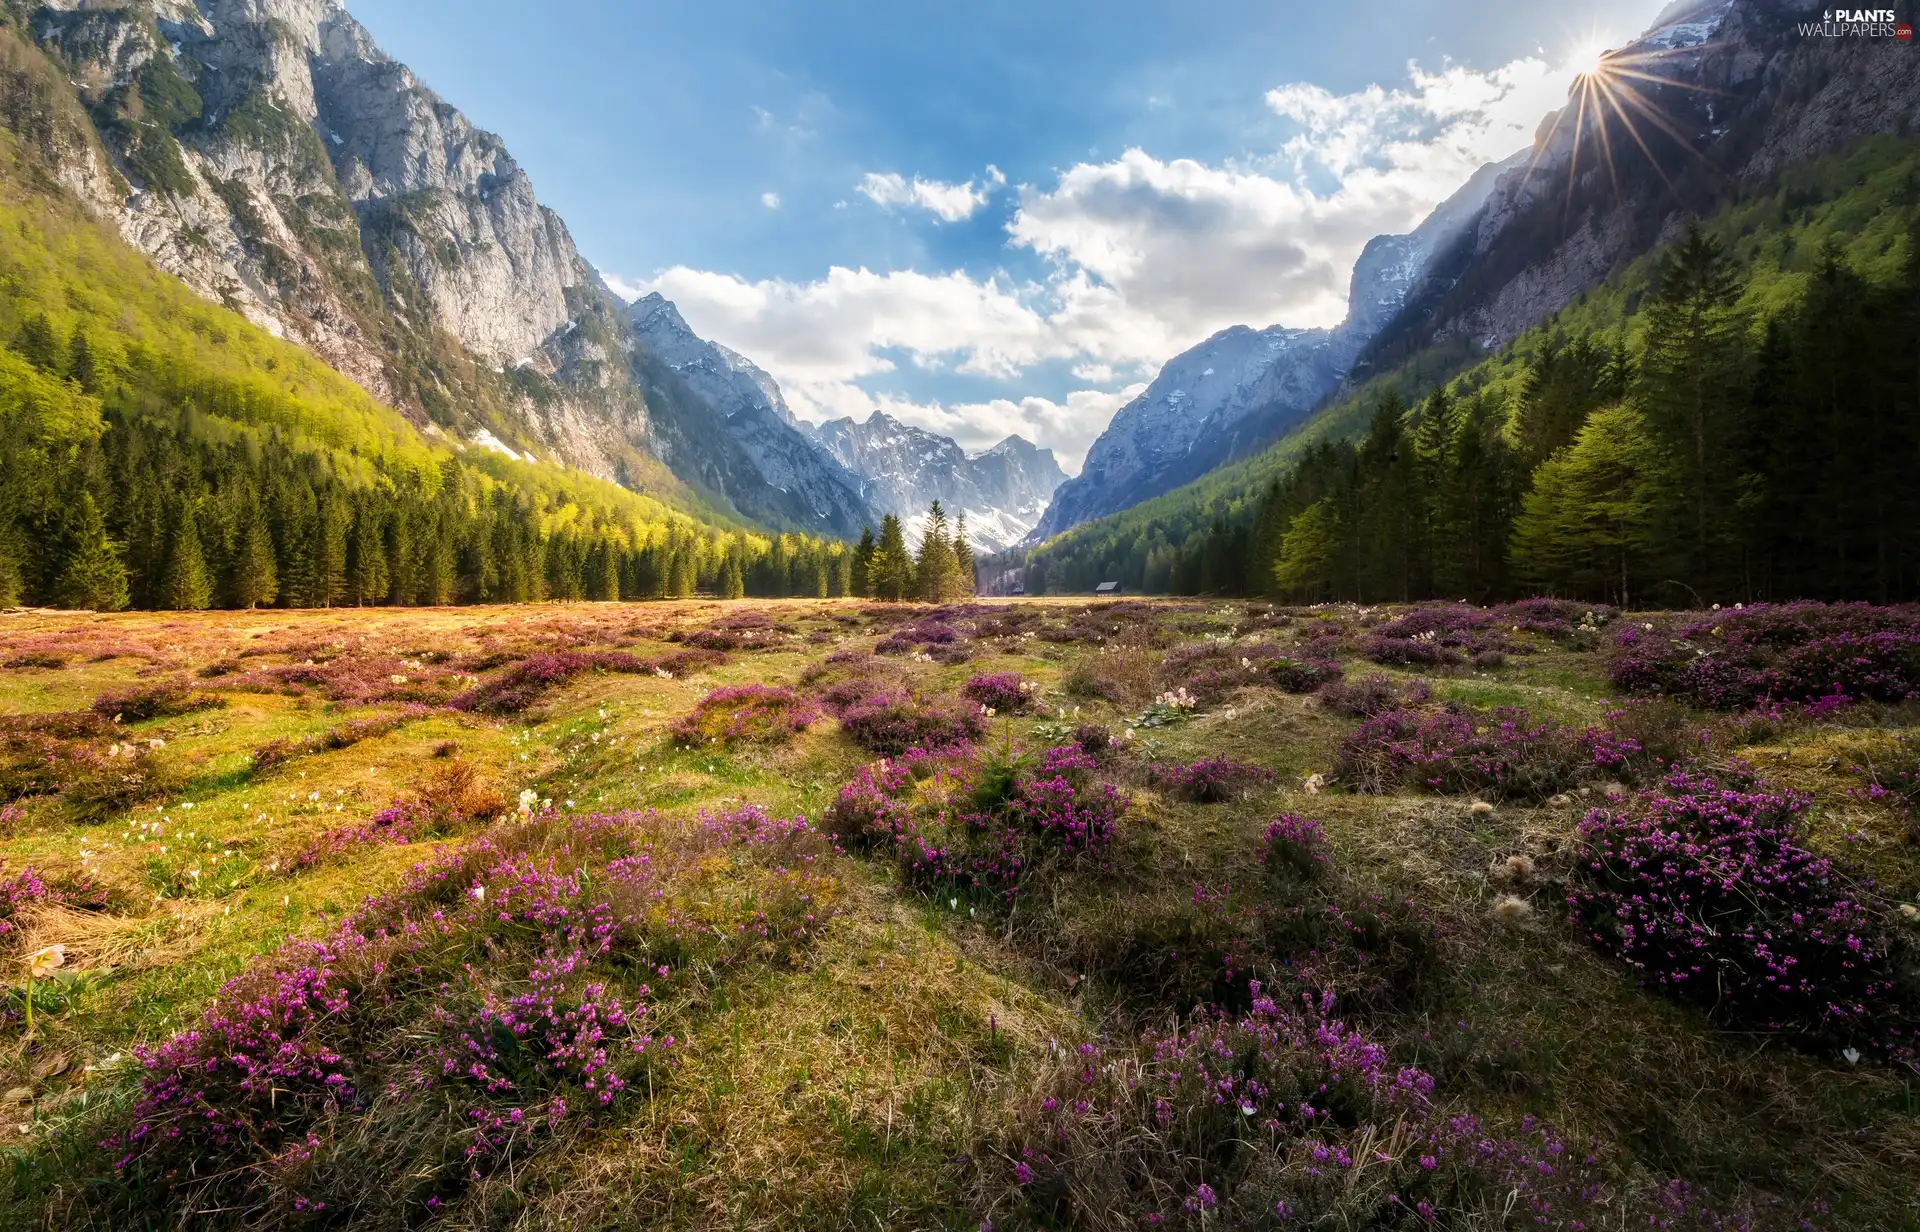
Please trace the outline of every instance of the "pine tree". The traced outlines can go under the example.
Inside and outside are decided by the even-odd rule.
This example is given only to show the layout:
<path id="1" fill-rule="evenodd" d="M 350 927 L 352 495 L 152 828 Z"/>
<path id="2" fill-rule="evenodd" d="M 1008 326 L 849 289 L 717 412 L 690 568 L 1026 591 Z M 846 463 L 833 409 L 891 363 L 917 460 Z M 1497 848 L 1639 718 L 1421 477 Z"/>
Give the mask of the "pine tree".
<path id="1" fill-rule="evenodd" d="M 1511 535 L 1514 567 L 1522 578 L 1556 593 L 1611 600 L 1626 608 L 1653 572 L 1659 549 L 1660 518 L 1671 481 L 1668 460 L 1637 410 L 1622 406 L 1594 412 L 1570 446 L 1552 457 L 1537 470 Z"/>
<path id="2" fill-rule="evenodd" d="M 161 582 L 160 607 L 165 610 L 190 611 L 205 610 L 211 606 L 213 595 L 213 581 L 205 560 L 192 498 L 181 498 L 176 503 L 176 511 L 168 537 L 166 563 Z"/>
<path id="3" fill-rule="evenodd" d="M 869 598 L 874 597 L 872 564 L 878 550 L 872 526 L 868 524 L 863 529 L 862 536 L 851 555 L 849 593 L 855 597 Z"/>
<path id="4" fill-rule="evenodd" d="M 97 394 L 100 389 L 100 376 L 96 360 L 84 329 L 76 329 L 70 343 L 67 370 L 67 376 L 89 394 Z"/>
<path id="5" fill-rule="evenodd" d="M 391 590 L 391 580 L 388 574 L 388 556 L 380 517 L 372 508 L 363 507 L 356 512 L 348 543 L 348 600 L 357 606 L 383 603 Z"/>
<path id="6" fill-rule="evenodd" d="M 883 517 L 879 539 L 870 567 L 871 583 L 874 597 L 889 602 L 898 602 L 910 596 L 914 583 L 912 558 L 906 547 L 901 523 L 896 515 L 888 514 Z"/>
<path id="7" fill-rule="evenodd" d="M 1690 222 L 1683 237 L 1662 264 L 1656 298 L 1648 313 L 1646 350 L 1641 370 L 1641 399 L 1648 429 L 1676 461 L 1690 558 L 1685 571 L 1696 586 L 1712 585 L 1725 570 L 1718 567 L 1721 543 L 1728 529 L 1721 511 L 1732 507 L 1735 394 L 1742 386 L 1744 322 L 1736 310 L 1741 285 L 1722 244 L 1702 231 L 1697 222 Z"/>
<path id="8" fill-rule="evenodd" d="M 1322 498 L 1296 515 L 1284 535 L 1279 554 L 1273 565 L 1274 583 L 1283 594 L 1312 602 L 1324 597 L 1332 587 L 1334 563 L 1338 552 L 1341 529 L 1338 511 L 1332 498 Z"/>
<path id="9" fill-rule="evenodd" d="M 738 553 L 729 553 L 724 562 L 721 574 L 719 590 L 722 598 L 730 600 L 744 598 L 745 590 L 744 572 Z"/>
<path id="10" fill-rule="evenodd" d="M 915 583 L 919 597 L 930 602 L 942 602 L 954 596 L 958 586 L 958 573 L 945 511 L 940 502 L 936 499 L 930 506 L 928 523 L 924 532 L 915 570 Z"/>
<path id="11" fill-rule="evenodd" d="M 129 605 L 128 573 L 120 545 L 108 537 L 104 519 L 91 493 L 82 490 L 71 536 L 74 544 L 57 585 L 58 601 L 65 607 L 98 611 L 121 611 Z"/>
<path id="12" fill-rule="evenodd" d="M 30 363 L 42 371 L 58 375 L 61 370 L 59 336 L 47 313 L 41 312 L 23 322 L 13 348 Z"/>
<path id="13" fill-rule="evenodd" d="M 235 550 L 232 600 L 236 607 L 248 609 L 271 605 L 277 596 L 279 587 L 274 548 L 269 527 L 257 506 L 250 503 L 242 515 L 243 520 Z"/>
<path id="14" fill-rule="evenodd" d="M 975 594 L 977 587 L 977 569 L 972 547 L 968 539 L 965 515 L 963 510 L 956 518 L 953 536 L 953 553 L 956 569 L 958 593 L 964 596 Z"/>
<path id="15" fill-rule="evenodd" d="M 852 587 L 853 552 L 838 547 L 833 554 L 829 587 L 829 598 L 843 598 L 855 593 Z"/>

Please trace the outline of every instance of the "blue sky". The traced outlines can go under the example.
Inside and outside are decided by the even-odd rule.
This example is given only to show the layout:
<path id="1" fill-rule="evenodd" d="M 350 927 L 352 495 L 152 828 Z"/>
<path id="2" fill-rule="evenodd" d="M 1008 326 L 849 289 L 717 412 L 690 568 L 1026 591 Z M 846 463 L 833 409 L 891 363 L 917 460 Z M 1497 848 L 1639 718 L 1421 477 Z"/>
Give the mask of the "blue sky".
<path id="1" fill-rule="evenodd" d="M 797 411 L 815 419 L 882 409 L 982 448 L 1014 430 L 1055 448 L 1071 470 L 1111 413 L 1167 358 L 1231 323 L 1325 325 L 1339 320 L 1352 258 L 1371 234 L 1409 229 L 1479 161 L 1513 153 L 1563 96 L 1575 63 L 1639 33 L 1659 7 L 1657 0 L 1299 5 L 1227 0 L 1159 4 L 978 0 L 954 4 L 721 0 L 673 4 L 587 0 L 535 6 L 498 0 L 349 0 L 383 47 L 479 124 L 498 133 L 617 290 L 666 292 L 697 330 L 749 355 L 779 377 Z"/>

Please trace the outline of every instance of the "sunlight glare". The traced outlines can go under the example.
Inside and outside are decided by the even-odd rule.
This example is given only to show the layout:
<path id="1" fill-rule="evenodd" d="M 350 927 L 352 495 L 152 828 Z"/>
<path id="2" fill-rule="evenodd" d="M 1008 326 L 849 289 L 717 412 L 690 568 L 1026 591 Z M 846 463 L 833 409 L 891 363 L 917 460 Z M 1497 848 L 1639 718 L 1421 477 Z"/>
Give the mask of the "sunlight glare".
<path id="1" fill-rule="evenodd" d="M 1580 78 L 1590 77 L 1600 72 L 1604 59 L 1610 50 L 1604 43 L 1596 39 L 1590 39 L 1575 46 L 1570 53 L 1567 62 L 1569 68 Z"/>

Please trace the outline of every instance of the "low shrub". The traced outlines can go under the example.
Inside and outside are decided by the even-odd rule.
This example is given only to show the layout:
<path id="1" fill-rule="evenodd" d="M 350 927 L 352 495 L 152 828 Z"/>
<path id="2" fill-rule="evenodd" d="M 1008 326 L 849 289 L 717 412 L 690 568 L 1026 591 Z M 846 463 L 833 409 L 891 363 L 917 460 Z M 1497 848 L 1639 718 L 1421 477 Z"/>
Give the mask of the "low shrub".
<path id="1" fill-rule="evenodd" d="M 1318 876 L 1328 863 L 1325 835 L 1318 823 L 1290 812 L 1277 816 L 1264 833 L 1262 844 L 1262 865 L 1271 874 L 1285 874 L 1301 876 Z"/>
<path id="2" fill-rule="evenodd" d="M 1342 742 L 1339 755 L 1339 777 L 1360 791 L 1381 792 L 1404 786 L 1444 793 L 1474 793 L 1521 800 L 1539 800 L 1573 788 L 1594 769 L 1594 751 L 1583 736 L 1557 724 L 1536 722 L 1523 710 L 1499 709 L 1487 714 L 1443 712 L 1428 715 L 1395 708 L 1368 719 Z"/>
<path id="3" fill-rule="evenodd" d="M 599 671 L 642 674 L 663 670 L 672 671 L 664 662 L 657 663 L 618 651 L 590 652 L 560 651 L 536 654 L 520 662 L 494 678 L 452 698 L 447 704 L 455 709 L 502 715 L 521 713 L 533 705 L 550 689 L 588 671 Z M 702 655 L 712 652 L 689 652 Z"/>
<path id="4" fill-rule="evenodd" d="M 1351 682 L 1332 682 L 1321 686 L 1317 691 L 1319 705 L 1333 713 L 1349 717 L 1371 718 L 1397 706 L 1399 702 L 1399 694 L 1390 678 L 1376 674 Z"/>
<path id="5" fill-rule="evenodd" d="M 1038 687 L 1034 682 L 1025 680 L 1016 673 L 977 673 L 962 686 L 960 692 L 963 697 L 999 713 L 1007 714 L 1022 713 L 1027 709 Z"/>
<path id="6" fill-rule="evenodd" d="M 979 892 L 988 904 L 1011 907 L 1022 888 L 1072 866 L 1104 870 L 1106 855 L 1130 801 L 1111 784 L 1095 779 L 1096 762 L 1076 747 L 1058 747 L 1031 757 L 1011 748 L 978 754 L 963 775 L 963 788 L 916 814 L 897 837 L 903 881 L 936 894 L 958 891 Z"/>
<path id="7" fill-rule="evenodd" d="M 984 714 L 976 703 L 941 704 L 925 701 L 907 694 L 882 694 L 851 703 L 841 712 L 841 728 L 856 744 L 873 753 L 894 757 L 914 749 L 933 750 L 950 748 L 977 739 L 985 729 Z"/>
<path id="8" fill-rule="evenodd" d="M 1913 1056 L 1914 1007 L 1899 1003 L 1892 942 L 1870 889 L 1806 847 L 1802 830 L 1806 797 L 1772 789 L 1739 771 L 1717 776 L 1679 770 L 1623 808 L 1594 809 L 1580 825 L 1585 850 L 1567 903 L 1593 943 L 1623 960 L 1646 984 L 1701 1006 L 1726 1026 L 1800 1034 L 1835 1044 L 1871 1045 Z"/>
<path id="9" fill-rule="evenodd" d="M 1117 1047 L 1087 1042 L 1065 1052 L 1011 1131 L 982 1162 L 992 1220 L 1012 1226 L 1054 1226 L 1097 1211 L 1100 1226 L 1417 1228 L 1503 1226 L 1520 1211 L 1530 1224 L 1571 1228 L 1612 1226 L 1626 1207 L 1641 1226 L 1694 1227 L 1711 1215 L 1684 1185 L 1629 1198 L 1613 1189 L 1589 1147 L 1565 1141 L 1529 1116 L 1503 1134 L 1467 1114 L 1450 1115 L 1435 1102 L 1435 1079 L 1418 1068 L 1395 1064 L 1386 1049 L 1334 1015 L 1331 996 L 1280 1003 L 1255 982 L 1244 1013 L 1206 1013 L 1182 1028 Z"/>
<path id="10" fill-rule="evenodd" d="M 1178 799 L 1193 803 L 1210 804 L 1237 799 L 1253 790 L 1271 784 L 1276 778 L 1275 773 L 1258 766 L 1225 758 L 1208 758 L 1194 763 L 1170 765 L 1152 764 L 1145 768 L 1146 779 L 1155 787 Z"/>
<path id="11" fill-rule="evenodd" d="M 907 770 L 890 762 L 881 762 L 860 768 L 849 782 L 843 785 L 822 816 L 821 829 L 849 849 L 866 849 L 893 841 L 908 828 L 913 810 L 906 798 L 911 793 L 913 778 Z"/>
<path id="12" fill-rule="evenodd" d="M 102 1200 L 150 1218 L 157 1207 L 184 1224 L 218 1207 L 237 1226 L 325 1222 L 355 1211 L 381 1210 L 392 1223 L 423 1223 L 470 1189 L 509 1185 L 530 1158 L 564 1145 L 648 1090 L 672 1086 L 675 1071 L 657 1060 L 676 1043 L 663 1007 L 736 967 L 792 964 L 834 916 L 840 890 L 826 863 L 833 849 L 802 820 L 775 823 L 754 809 L 682 824 L 647 813 L 585 818 L 544 817 L 503 828 L 416 865 L 395 893 L 368 900 L 325 938 L 289 942 L 227 983 L 189 1030 L 140 1053 L 141 1088 L 108 1144 L 124 1185 Z"/>
<path id="13" fill-rule="evenodd" d="M 689 746 L 719 743 L 783 743 L 823 717 L 818 705 L 786 688 L 746 685 L 718 689 L 708 693 L 691 711 L 673 724 L 669 733 L 675 742 Z"/>
<path id="14" fill-rule="evenodd" d="M 1619 689 L 1638 695 L 1662 694 L 1710 709 L 1736 710 L 1772 702 L 1831 709 L 1852 702 L 1900 703 L 1920 698 L 1920 607 L 1800 604 L 1766 605 L 1675 620 L 1629 623 L 1618 632 L 1608 667 L 1609 680 Z"/>
<path id="15" fill-rule="evenodd" d="M 131 722 L 183 715 L 220 707 L 226 704 L 220 697 L 194 693 L 189 683 L 177 679 L 162 682 L 106 692 L 98 696 L 91 705 L 92 712 L 103 717 Z"/>

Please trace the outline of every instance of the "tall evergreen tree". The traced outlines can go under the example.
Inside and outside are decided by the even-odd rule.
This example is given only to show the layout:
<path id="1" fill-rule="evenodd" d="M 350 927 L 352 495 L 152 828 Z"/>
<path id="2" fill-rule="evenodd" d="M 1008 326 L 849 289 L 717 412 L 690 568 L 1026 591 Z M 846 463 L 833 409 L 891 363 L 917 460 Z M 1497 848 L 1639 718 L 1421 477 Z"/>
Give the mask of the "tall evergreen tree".
<path id="1" fill-rule="evenodd" d="M 874 596 L 872 566 L 877 549 L 877 545 L 872 526 L 864 526 L 862 535 L 851 556 L 850 571 L 850 593 L 856 597 L 869 598 Z"/>
<path id="2" fill-rule="evenodd" d="M 1736 395 L 1742 387 L 1744 321 L 1736 309 L 1741 285 L 1723 245 L 1694 222 L 1662 263 L 1656 297 L 1648 314 L 1646 350 L 1640 370 L 1640 395 L 1648 428 L 1676 462 L 1687 546 L 1686 574 L 1710 583 L 1727 580 L 1718 563 L 1730 525 L 1722 511 L 1732 508 Z"/>
<path id="3" fill-rule="evenodd" d="M 189 611 L 205 610 L 212 605 L 214 594 L 213 579 L 204 557 L 195 510 L 195 502 L 190 496 L 176 500 L 174 516 L 167 539 L 166 563 L 161 583 L 160 606 L 166 610 Z"/>
<path id="4" fill-rule="evenodd" d="M 953 535 L 953 551 L 957 580 L 958 593 L 964 596 L 975 594 L 977 587 L 977 567 L 973 550 L 968 538 L 964 509 L 956 516 Z"/>
<path id="5" fill-rule="evenodd" d="M 63 607 L 99 611 L 121 611 L 129 604 L 128 573 L 120 545 L 109 538 L 104 519 L 91 493 L 83 490 L 79 495 L 71 537 L 72 546 L 57 585 L 58 598 Z"/>
<path id="6" fill-rule="evenodd" d="M 915 584 L 919 597 L 930 602 L 943 602 L 953 597 L 958 589 L 958 572 L 945 511 L 941 503 L 936 499 L 931 504 L 915 568 Z"/>
<path id="7" fill-rule="evenodd" d="M 1512 533 L 1514 566 L 1522 578 L 1555 593 L 1610 600 L 1624 607 L 1645 596 L 1645 584 L 1656 573 L 1662 507 L 1668 500 L 1672 475 L 1667 456 L 1637 410 L 1623 406 L 1595 412 L 1577 435 L 1574 444 L 1554 454 L 1536 473 Z"/>
<path id="8" fill-rule="evenodd" d="M 271 605 L 277 596 L 279 587 L 275 553 L 270 530 L 261 511 L 251 501 L 242 515 L 234 557 L 232 599 L 235 606 L 247 609 Z"/>
<path id="9" fill-rule="evenodd" d="M 880 534 L 870 568 L 874 597 L 889 602 L 897 602 L 911 596 L 914 584 L 914 565 L 905 543 L 902 526 L 896 515 L 888 514 L 883 517 Z"/>

